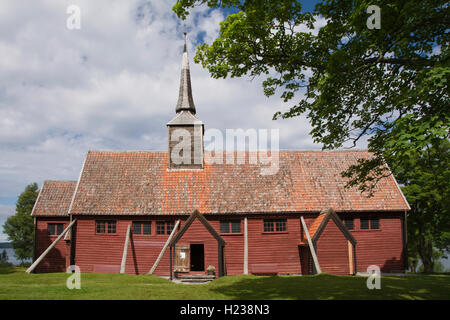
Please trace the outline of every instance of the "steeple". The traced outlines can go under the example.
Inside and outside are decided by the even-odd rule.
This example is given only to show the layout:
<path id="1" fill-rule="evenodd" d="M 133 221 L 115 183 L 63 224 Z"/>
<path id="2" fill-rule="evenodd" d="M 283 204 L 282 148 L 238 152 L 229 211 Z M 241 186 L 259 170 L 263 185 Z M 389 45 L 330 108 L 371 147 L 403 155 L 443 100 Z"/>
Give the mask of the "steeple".
<path id="1" fill-rule="evenodd" d="M 204 159 L 204 148 L 203 144 L 204 124 L 195 115 L 196 111 L 192 95 L 189 65 L 188 61 L 186 39 L 186 33 L 184 33 L 185 37 L 179 95 L 178 101 L 176 109 L 176 114 L 172 120 L 167 123 L 169 137 L 168 150 L 168 170 L 199 170 L 203 169 Z"/>
<path id="2" fill-rule="evenodd" d="M 191 82 L 189 65 L 187 53 L 186 36 L 186 32 L 184 33 L 185 39 L 184 50 L 183 54 L 181 76 L 178 102 L 176 108 L 176 114 L 184 110 L 189 111 L 194 114 L 196 113 L 195 107 L 192 94 Z"/>

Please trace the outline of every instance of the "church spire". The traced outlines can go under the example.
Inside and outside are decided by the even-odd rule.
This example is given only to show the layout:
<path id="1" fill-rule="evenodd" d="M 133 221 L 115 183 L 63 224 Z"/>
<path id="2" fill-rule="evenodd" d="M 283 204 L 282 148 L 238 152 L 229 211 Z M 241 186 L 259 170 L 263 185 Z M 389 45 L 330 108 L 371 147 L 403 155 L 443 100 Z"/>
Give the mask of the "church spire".
<path id="1" fill-rule="evenodd" d="M 184 33 L 185 39 L 184 50 L 183 54 L 181 75 L 180 84 L 179 95 L 178 102 L 176 108 L 176 114 L 184 110 L 189 111 L 194 114 L 196 113 L 195 107 L 192 94 L 192 93 L 189 64 L 188 59 L 187 53 L 186 36 L 186 32 Z"/>

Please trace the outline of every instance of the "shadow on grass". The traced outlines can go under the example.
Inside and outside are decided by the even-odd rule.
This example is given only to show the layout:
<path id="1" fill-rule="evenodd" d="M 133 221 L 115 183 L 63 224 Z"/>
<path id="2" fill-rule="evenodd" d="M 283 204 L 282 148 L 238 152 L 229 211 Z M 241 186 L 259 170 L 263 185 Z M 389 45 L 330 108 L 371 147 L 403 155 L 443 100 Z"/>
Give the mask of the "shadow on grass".
<path id="1" fill-rule="evenodd" d="M 381 285 L 381 290 L 369 290 L 367 287 L 367 278 L 363 277 L 343 276 L 335 276 L 323 274 L 323 275 L 295 277 L 290 276 L 282 277 L 262 277 L 244 276 L 226 283 L 217 282 L 217 286 L 209 290 L 225 295 L 231 299 L 249 300 L 250 299 L 301 300 L 305 299 L 310 300 L 337 299 L 337 300 L 380 299 L 386 300 L 405 299 L 426 299 L 433 298 L 448 299 L 450 285 L 448 279 L 442 284 L 442 292 L 433 292 L 433 287 L 439 283 L 427 283 L 420 281 L 410 281 L 405 278 L 382 278 Z"/>

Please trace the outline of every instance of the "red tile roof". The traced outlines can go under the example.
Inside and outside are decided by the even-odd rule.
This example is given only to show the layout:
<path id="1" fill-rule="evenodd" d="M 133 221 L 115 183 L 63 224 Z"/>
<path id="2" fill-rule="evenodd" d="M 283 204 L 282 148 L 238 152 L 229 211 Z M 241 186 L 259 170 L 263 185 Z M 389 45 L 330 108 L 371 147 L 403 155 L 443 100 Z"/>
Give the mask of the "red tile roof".
<path id="1" fill-rule="evenodd" d="M 87 156 L 71 210 L 71 214 L 191 214 L 196 208 L 202 213 L 216 213 L 221 214 L 238 213 L 289 212 L 319 211 L 331 207 L 338 211 L 394 211 L 407 210 L 408 206 L 393 177 L 384 178 L 378 185 L 374 196 L 370 198 L 360 193 L 356 188 L 344 189 L 347 180 L 341 177 L 340 172 L 356 162 L 358 158 L 369 157 L 370 153 L 361 151 L 310 152 L 296 151 L 279 152 L 279 171 L 273 175 L 261 175 L 261 169 L 268 165 L 246 163 L 241 165 L 235 164 L 206 164 L 203 170 L 168 170 L 168 152 L 110 152 L 90 151 Z M 205 161 L 211 156 L 205 152 Z"/>
<path id="2" fill-rule="evenodd" d="M 75 181 L 44 181 L 43 185 L 39 194 L 38 198 L 32 211 L 31 215 L 36 216 L 67 216 L 69 207 L 72 199 L 77 182 Z"/>

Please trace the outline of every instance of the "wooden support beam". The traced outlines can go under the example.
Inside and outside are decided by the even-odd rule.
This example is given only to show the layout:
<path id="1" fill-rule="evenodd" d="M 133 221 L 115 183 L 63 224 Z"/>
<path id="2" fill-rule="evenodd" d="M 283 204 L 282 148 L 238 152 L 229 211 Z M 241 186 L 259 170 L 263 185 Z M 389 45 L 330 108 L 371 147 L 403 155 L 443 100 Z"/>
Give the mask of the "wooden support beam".
<path id="1" fill-rule="evenodd" d="M 131 230 L 131 224 L 129 224 L 127 230 L 125 242 L 124 246 L 122 259 L 121 264 L 120 272 L 121 274 L 125 273 L 126 265 L 127 254 L 129 242 Z"/>
<path id="2" fill-rule="evenodd" d="M 169 245 L 170 242 L 175 234 L 178 227 L 180 223 L 180 220 L 178 220 L 175 225 L 170 235 L 160 253 L 158 257 L 148 274 L 153 274 L 156 269 Z"/>
<path id="3" fill-rule="evenodd" d="M 218 269 L 219 277 L 220 277 L 224 276 L 223 259 L 223 245 L 220 243 L 218 243 Z"/>
<path id="4" fill-rule="evenodd" d="M 349 273 L 350 275 L 354 275 L 354 264 L 353 251 L 353 247 L 352 243 L 348 240 L 347 242 L 348 244 L 348 248 L 349 266 Z"/>
<path id="5" fill-rule="evenodd" d="M 243 272 L 246 276 L 248 273 L 248 224 L 247 217 L 245 217 L 244 220 L 244 268 Z"/>
<path id="6" fill-rule="evenodd" d="M 172 280 L 173 278 L 173 274 L 172 259 L 172 246 L 170 246 L 170 252 L 169 252 L 170 254 L 169 259 L 170 275 L 169 279 Z"/>
<path id="7" fill-rule="evenodd" d="M 302 215 L 300 218 L 301 220 L 302 226 L 305 232 L 305 234 L 307 238 L 309 246 L 315 267 L 317 273 L 320 274 L 321 272 L 320 266 L 315 251 L 314 247 L 312 242 L 304 219 Z"/>
<path id="8" fill-rule="evenodd" d="M 75 218 L 68 226 L 56 239 L 39 257 L 26 271 L 27 273 L 31 273 L 39 264 L 51 250 L 65 235 L 71 228 L 77 220 Z"/>

